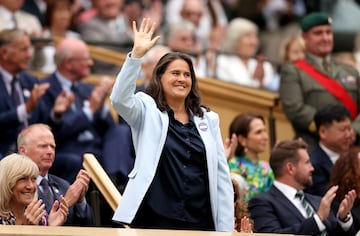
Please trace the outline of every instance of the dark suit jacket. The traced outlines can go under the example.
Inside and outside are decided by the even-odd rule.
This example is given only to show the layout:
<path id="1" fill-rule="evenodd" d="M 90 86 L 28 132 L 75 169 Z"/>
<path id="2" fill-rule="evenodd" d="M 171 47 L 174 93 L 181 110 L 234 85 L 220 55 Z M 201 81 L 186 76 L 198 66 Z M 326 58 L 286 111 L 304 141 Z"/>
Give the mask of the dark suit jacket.
<path id="1" fill-rule="evenodd" d="M 319 145 L 317 145 L 315 149 L 310 155 L 310 159 L 312 164 L 314 168 L 314 172 L 312 173 L 313 183 L 312 187 L 305 189 L 306 192 L 316 195 L 320 196 L 324 196 L 329 187 L 328 185 L 333 165 L 329 157 Z"/>
<path id="2" fill-rule="evenodd" d="M 1 74 L 0 72 L 0 157 L 6 155 L 10 152 L 16 151 L 16 149 L 14 150 L 18 134 L 21 130 L 23 123 L 18 120 L 17 112 L 17 108 L 13 103 L 11 97 L 6 88 L 6 86 Z M 34 77 L 24 72 L 17 75 L 22 89 L 22 95 L 25 102 L 27 101 L 30 96 L 33 86 L 39 81 Z M 31 117 L 27 120 L 29 124 L 43 121 L 45 113 L 41 112 L 40 110 L 41 103 L 39 103 L 38 108 L 31 113 Z"/>
<path id="3" fill-rule="evenodd" d="M 86 217 L 80 217 L 79 213 L 81 210 L 79 204 L 75 204 L 74 206 L 69 208 L 69 214 L 66 221 L 65 225 L 70 225 L 87 226 L 94 225 L 94 218 L 93 211 L 90 205 L 88 203 L 86 206 L 84 216 Z M 48 176 L 49 180 L 49 185 L 54 195 L 54 199 L 59 200 L 61 195 L 65 196 L 66 192 L 68 189 L 70 185 L 67 181 L 63 179 L 53 175 L 49 174 Z M 38 198 L 43 200 L 46 206 L 46 211 L 49 213 L 52 207 L 45 197 L 42 192 L 38 189 Z"/>
<path id="4" fill-rule="evenodd" d="M 115 123 L 110 113 L 107 114 L 105 119 L 102 118 L 100 112 L 95 113 L 92 121 L 90 121 L 82 110 L 75 111 L 70 108 L 63 116 L 60 122 L 52 125 L 57 145 L 57 153 L 74 153 L 81 156 L 86 152 L 94 153 L 98 158 L 102 157 L 103 138 L 108 130 L 113 127 Z M 55 74 L 51 74 L 48 78 L 43 79 L 42 82 L 49 82 L 50 86 L 43 98 L 44 103 L 48 110 L 52 108 L 57 96 L 61 93 L 62 87 Z M 91 85 L 80 82 L 78 88 L 80 96 L 84 100 L 88 99 L 94 87 Z M 78 137 L 83 131 L 89 131 L 94 136 L 94 140 L 81 141 Z"/>
<path id="5" fill-rule="evenodd" d="M 249 201 L 249 208 L 251 217 L 254 221 L 254 228 L 255 232 L 264 233 L 278 233 L 297 234 L 316 235 L 321 234 L 313 217 L 305 219 L 293 204 L 274 186 L 272 186 L 269 191 L 263 194 L 256 196 Z M 348 232 L 344 233 L 339 225 L 338 225 L 335 213 L 331 212 L 328 218 L 323 222 L 326 226 L 328 235 L 355 235 L 354 225 Z M 319 207 L 321 199 L 320 197 L 305 193 L 305 198 L 312 206 L 316 211 Z"/>
<path id="6" fill-rule="evenodd" d="M 107 174 L 121 173 L 125 179 L 132 168 L 133 160 L 131 153 L 132 147 L 129 128 L 117 126 L 110 112 L 106 113 L 106 117 L 102 117 L 100 112 L 95 113 L 91 122 L 82 110 L 76 110 L 69 109 L 63 116 L 60 122 L 49 122 L 55 137 L 57 146 L 55 163 L 50 171 L 68 180 L 75 178 L 76 174 L 60 173 L 65 171 L 61 167 L 64 163 L 59 164 L 59 162 L 70 161 L 67 159 L 60 160 L 63 156 L 76 155 L 82 160 L 83 153 L 93 153 L 97 158 L 104 168 Z M 47 109 L 51 110 L 56 99 L 62 90 L 62 87 L 55 74 L 54 73 L 40 82 L 50 82 L 50 87 L 42 99 Z M 79 82 L 78 89 L 80 97 L 85 100 L 89 98 L 94 88 L 92 85 Z M 79 135 L 85 131 L 89 131 L 95 138 L 93 140 L 83 141 L 78 139 Z M 69 162 L 66 164 L 75 170 L 70 173 L 77 173 L 81 167 L 72 165 L 74 162 Z M 77 161 L 74 163 L 82 163 L 82 161 Z M 62 169 L 55 169 L 59 167 Z"/>

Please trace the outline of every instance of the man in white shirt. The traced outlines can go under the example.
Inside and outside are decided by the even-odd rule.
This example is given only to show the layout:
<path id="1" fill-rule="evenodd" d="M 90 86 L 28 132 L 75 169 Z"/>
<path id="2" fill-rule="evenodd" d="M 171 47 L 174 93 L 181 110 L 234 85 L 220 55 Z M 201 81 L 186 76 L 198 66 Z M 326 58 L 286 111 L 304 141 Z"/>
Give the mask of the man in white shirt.
<path id="1" fill-rule="evenodd" d="M 17 28 L 26 31 L 29 35 L 36 36 L 40 36 L 42 29 L 40 22 L 36 17 L 28 13 L 21 10 L 20 9 L 24 2 L 23 0 L 2 0 L 0 3 L 0 30 L 7 29 L 12 29 Z"/>
<path id="2" fill-rule="evenodd" d="M 319 140 L 318 144 L 310 154 L 310 159 L 314 169 L 312 176 L 313 178 L 313 185 L 305 190 L 307 192 L 315 195 L 322 196 L 325 194 L 329 187 L 328 185 L 333 165 L 342 153 L 348 151 L 354 140 L 355 133 L 351 125 L 351 116 L 348 110 L 341 105 L 328 105 L 318 110 L 315 114 L 314 119 L 317 129 Z"/>
<path id="3" fill-rule="evenodd" d="M 306 149 L 307 145 L 298 139 L 293 141 L 283 141 L 277 144 L 272 151 L 269 162 L 275 176 L 275 182 L 268 192 L 254 197 L 249 202 L 249 208 L 251 216 L 254 221 L 254 232 L 265 233 L 280 233 L 295 234 L 318 235 L 355 235 L 358 229 L 354 224 L 350 211 L 357 196 L 355 190 L 350 190 L 340 204 L 337 212 L 331 208 L 332 202 L 336 194 L 338 186 L 332 186 L 326 193 L 323 198 L 311 194 L 303 193 L 303 189 L 312 185 L 312 173 L 314 169 L 311 163 Z"/>

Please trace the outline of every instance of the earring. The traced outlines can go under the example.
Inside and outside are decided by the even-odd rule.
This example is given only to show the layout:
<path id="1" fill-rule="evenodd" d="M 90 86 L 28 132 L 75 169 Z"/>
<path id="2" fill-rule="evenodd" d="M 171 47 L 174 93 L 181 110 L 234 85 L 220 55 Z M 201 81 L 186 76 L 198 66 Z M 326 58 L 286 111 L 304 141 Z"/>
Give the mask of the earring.
<path id="1" fill-rule="evenodd" d="M 248 152 L 248 148 L 246 147 L 244 147 L 244 153 L 247 153 Z"/>

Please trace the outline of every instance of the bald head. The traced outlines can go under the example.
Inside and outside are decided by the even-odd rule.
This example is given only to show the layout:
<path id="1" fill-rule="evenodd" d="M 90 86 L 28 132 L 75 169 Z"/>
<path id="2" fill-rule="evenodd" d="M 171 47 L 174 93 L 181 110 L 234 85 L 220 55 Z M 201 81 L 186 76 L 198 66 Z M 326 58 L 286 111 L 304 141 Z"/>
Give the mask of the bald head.
<path id="1" fill-rule="evenodd" d="M 79 39 L 75 38 L 65 38 L 59 42 L 56 48 L 55 57 L 55 62 L 57 66 L 57 70 L 64 76 L 68 79 L 72 81 L 80 80 L 84 77 L 88 76 L 90 73 L 90 69 L 93 64 L 90 54 L 89 50 L 85 42 Z"/>
<path id="2" fill-rule="evenodd" d="M 75 38 L 66 38 L 62 40 L 61 40 L 57 46 L 56 49 L 55 58 L 55 62 L 57 65 L 63 61 L 65 59 L 73 56 L 82 51 L 88 51 L 87 44 L 86 46 L 85 42 L 79 39 Z"/>

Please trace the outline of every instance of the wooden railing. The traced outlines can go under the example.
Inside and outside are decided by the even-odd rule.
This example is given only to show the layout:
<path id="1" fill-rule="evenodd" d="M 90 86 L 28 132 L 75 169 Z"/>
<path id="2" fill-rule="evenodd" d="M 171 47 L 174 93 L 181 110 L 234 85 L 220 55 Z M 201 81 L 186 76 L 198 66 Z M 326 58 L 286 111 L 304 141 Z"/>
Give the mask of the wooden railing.
<path id="1" fill-rule="evenodd" d="M 138 229 L 111 228 L 87 227 L 80 227 L 58 226 L 49 227 L 43 226 L 24 226 L 2 225 L 0 231 L 0 235 L 13 236 L 81 236 L 97 236 L 101 235 L 112 236 L 169 236 L 167 235 L 176 236 L 243 236 L 277 236 L 275 235 L 287 236 L 284 234 L 264 234 L 248 233 L 226 232 L 202 231 L 171 230 L 160 230 Z"/>
<path id="2" fill-rule="evenodd" d="M 261 154 L 261 158 L 267 160 L 269 156 L 270 148 L 274 145 L 277 140 L 292 139 L 294 135 L 291 125 L 284 114 L 280 105 L 278 93 L 275 93 L 228 83 L 211 78 L 199 78 L 199 87 L 203 98 L 203 102 L 213 110 L 219 114 L 220 118 L 220 126 L 223 139 L 229 136 L 228 132 L 230 124 L 233 118 L 240 113 L 245 112 L 253 112 L 262 115 L 265 119 L 269 133 L 270 141 L 267 150 Z"/>

